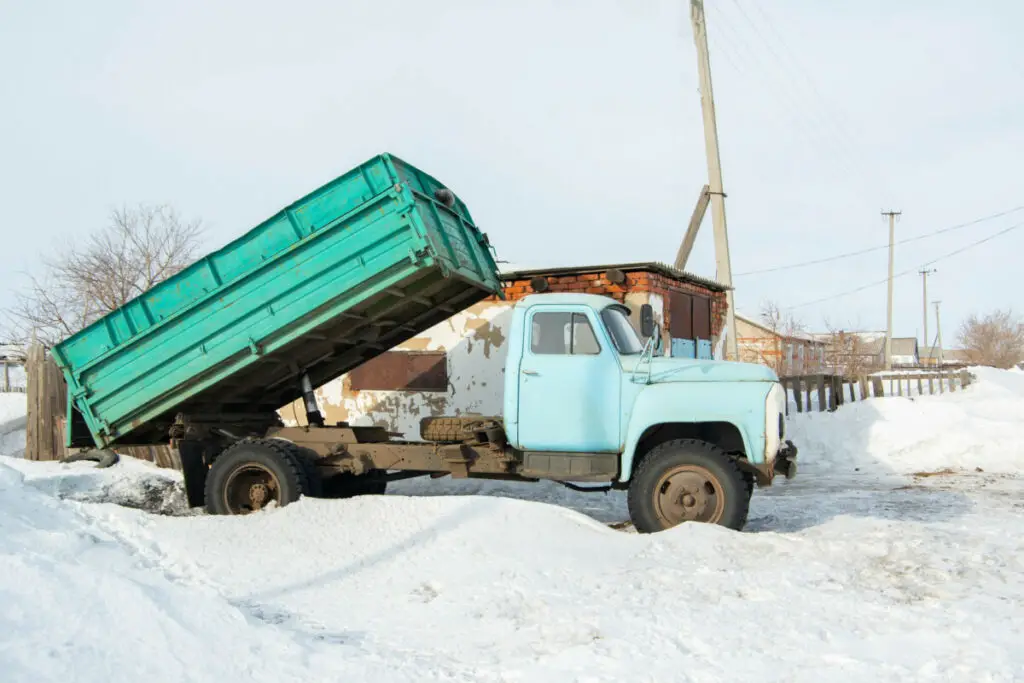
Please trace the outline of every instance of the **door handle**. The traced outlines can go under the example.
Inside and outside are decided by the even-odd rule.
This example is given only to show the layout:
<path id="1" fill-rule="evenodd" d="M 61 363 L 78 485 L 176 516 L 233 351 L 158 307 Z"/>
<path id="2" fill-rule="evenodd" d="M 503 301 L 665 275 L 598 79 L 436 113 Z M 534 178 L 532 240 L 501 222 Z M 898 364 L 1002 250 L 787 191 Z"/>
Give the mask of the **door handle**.
<path id="1" fill-rule="evenodd" d="M 524 369 L 525 370 L 521 370 L 521 374 L 526 375 L 535 376 L 539 374 L 536 371 L 532 370 Z"/>

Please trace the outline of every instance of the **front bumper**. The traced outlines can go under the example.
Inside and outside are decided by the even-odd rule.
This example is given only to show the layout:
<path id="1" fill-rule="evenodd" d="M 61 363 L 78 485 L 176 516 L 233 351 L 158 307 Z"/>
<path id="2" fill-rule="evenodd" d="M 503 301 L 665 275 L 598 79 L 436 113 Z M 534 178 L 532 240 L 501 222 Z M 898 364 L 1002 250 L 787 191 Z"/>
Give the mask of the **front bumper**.
<path id="1" fill-rule="evenodd" d="M 789 479 L 796 477 L 797 465 L 796 461 L 798 449 L 790 440 L 786 440 L 780 448 L 773 461 L 759 464 L 753 464 L 741 459 L 741 465 L 753 474 L 758 486 L 770 486 L 776 475 L 780 474 Z"/>

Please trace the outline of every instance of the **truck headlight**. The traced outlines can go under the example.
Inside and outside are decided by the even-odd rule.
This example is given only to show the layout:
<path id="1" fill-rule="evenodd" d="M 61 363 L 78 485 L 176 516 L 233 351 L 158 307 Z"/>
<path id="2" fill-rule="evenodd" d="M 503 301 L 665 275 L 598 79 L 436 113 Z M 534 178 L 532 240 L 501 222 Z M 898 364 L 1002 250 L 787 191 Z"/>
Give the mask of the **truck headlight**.
<path id="1" fill-rule="evenodd" d="M 776 382 L 772 386 L 766 398 L 765 409 L 765 462 L 773 462 L 785 436 L 785 405 L 786 397 L 781 384 Z"/>

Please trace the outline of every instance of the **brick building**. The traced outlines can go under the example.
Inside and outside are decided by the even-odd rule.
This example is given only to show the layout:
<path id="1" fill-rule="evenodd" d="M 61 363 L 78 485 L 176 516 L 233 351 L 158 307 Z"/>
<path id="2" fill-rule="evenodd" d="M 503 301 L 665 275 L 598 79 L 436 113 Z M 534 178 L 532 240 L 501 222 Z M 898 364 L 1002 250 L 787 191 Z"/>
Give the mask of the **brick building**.
<path id="1" fill-rule="evenodd" d="M 774 329 L 763 323 L 736 313 L 737 342 L 740 360 L 745 362 L 762 364 L 772 368 L 779 376 L 801 375 L 823 372 L 826 365 L 826 342 L 807 334 Z M 727 360 L 734 360 L 729 353 Z"/>
<path id="2" fill-rule="evenodd" d="M 711 358 L 723 327 L 726 310 L 725 287 L 656 262 L 620 264 L 557 268 L 507 268 L 502 274 L 505 298 L 493 297 L 474 305 L 316 390 L 318 404 L 328 424 L 342 421 L 357 425 L 378 425 L 409 438 L 418 438 L 419 419 L 426 416 L 471 414 L 498 415 L 502 413 L 505 349 L 514 303 L 528 294 L 550 292 L 576 292 L 606 295 L 626 304 L 637 317 L 641 304 L 651 303 L 662 331 L 658 352 L 665 355 Z M 299 401 L 280 410 L 282 418 L 291 424 L 304 422 L 305 411 Z"/>
<path id="3" fill-rule="evenodd" d="M 727 305 L 726 288 L 717 283 L 655 262 L 543 269 L 511 269 L 502 273 L 506 299 L 511 302 L 533 293 L 546 292 L 575 292 L 599 294 L 611 297 L 630 307 L 636 317 L 642 304 L 650 302 L 655 312 L 655 317 L 662 329 L 661 347 L 665 354 L 673 356 L 711 358 L 724 325 Z"/>

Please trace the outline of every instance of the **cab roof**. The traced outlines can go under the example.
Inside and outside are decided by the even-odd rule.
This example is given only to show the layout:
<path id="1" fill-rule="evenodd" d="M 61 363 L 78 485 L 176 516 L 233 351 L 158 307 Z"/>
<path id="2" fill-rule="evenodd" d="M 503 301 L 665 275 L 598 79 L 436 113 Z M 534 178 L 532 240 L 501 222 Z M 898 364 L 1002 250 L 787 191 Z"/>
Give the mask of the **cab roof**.
<path id="1" fill-rule="evenodd" d="M 587 306 L 599 311 L 612 305 L 623 306 L 620 302 L 610 297 L 596 294 L 578 293 L 542 293 L 528 295 L 516 302 L 516 307 L 528 308 L 535 305 L 578 305 Z"/>

